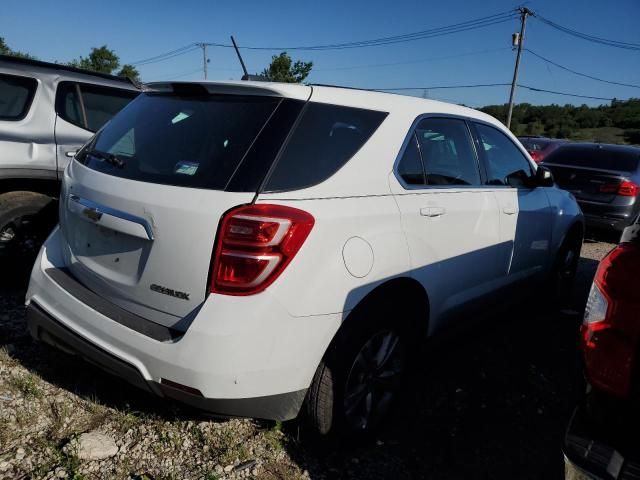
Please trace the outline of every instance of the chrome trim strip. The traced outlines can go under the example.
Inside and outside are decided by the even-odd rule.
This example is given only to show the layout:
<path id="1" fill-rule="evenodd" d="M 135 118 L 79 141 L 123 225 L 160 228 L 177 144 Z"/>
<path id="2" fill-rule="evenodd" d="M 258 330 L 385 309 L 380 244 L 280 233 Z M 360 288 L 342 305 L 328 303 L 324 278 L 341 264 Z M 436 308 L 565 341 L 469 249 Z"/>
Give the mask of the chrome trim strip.
<path id="1" fill-rule="evenodd" d="M 75 209 L 69 208 L 75 213 L 87 213 L 82 217 L 97 224 L 101 224 L 102 216 L 105 215 L 136 224 L 142 227 L 146 234 L 147 240 L 154 240 L 153 231 L 148 221 L 142 218 L 98 203 L 78 196 L 72 193 L 69 197 L 69 202 L 73 202 L 83 207 L 85 211 L 79 212 Z"/>

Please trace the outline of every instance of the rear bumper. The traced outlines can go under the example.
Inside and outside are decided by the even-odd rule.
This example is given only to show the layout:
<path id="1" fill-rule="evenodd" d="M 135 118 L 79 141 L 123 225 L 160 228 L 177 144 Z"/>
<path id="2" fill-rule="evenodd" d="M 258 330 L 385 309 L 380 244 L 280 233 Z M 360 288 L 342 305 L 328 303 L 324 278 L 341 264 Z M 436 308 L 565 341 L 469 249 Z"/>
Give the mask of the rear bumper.
<path id="1" fill-rule="evenodd" d="M 567 429 L 563 446 L 563 451 L 567 462 L 594 479 L 611 480 L 633 480 L 640 479 L 640 451 L 636 441 L 639 424 L 637 412 L 626 402 L 610 398 L 603 398 L 593 393 L 576 408 Z"/>
<path id="2" fill-rule="evenodd" d="M 173 398 L 220 415 L 286 420 L 296 417 L 318 364 L 342 320 L 342 314 L 319 315 L 310 317 L 293 317 L 267 292 L 250 297 L 211 295 L 201 306 L 188 330 L 180 337 L 160 340 L 132 325 L 110 317 L 109 310 L 98 306 L 92 308 L 83 296 L 62 282 L 53 280 L 51 273 L 62 266 L 60 233 L 56 230 L 47 241 L 35 263 L 27 296 L 29 327 L 35 338 L 82 357 L 138 386 L 159 395 Z M 176 383 L 188 389 L 175 388 Z"/>
<path id="3" fill-rule="evenodd" d="M 621 232 L 625 228 L 634 220 L 638 213 L 638 209 L 636 203 L 629 205 L 619 206 L 607 204 L 601 204 L 593 202 L 588 202 L 577 200 L 584 214 L 587 227 L 610 229 Z"/>

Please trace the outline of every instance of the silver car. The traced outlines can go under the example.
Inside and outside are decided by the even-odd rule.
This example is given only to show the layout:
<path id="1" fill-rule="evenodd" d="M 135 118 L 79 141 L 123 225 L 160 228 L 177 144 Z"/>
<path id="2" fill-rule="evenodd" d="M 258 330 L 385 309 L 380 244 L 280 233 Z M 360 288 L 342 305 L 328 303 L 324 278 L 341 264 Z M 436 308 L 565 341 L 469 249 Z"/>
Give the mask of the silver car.
<path id="1" fill-rule="evenodd" d="M 61 65 L 0 55 L 0 263 L 8 266 L 9 273 L 23 267 L 29 267 L 42 242 L 57 220 L 57 208 L 54 201 L 58 195 L 61 173 L 74 154 L 98 130 L 138 94 L 140 89 L 128 79 L 81 70 Z"/>

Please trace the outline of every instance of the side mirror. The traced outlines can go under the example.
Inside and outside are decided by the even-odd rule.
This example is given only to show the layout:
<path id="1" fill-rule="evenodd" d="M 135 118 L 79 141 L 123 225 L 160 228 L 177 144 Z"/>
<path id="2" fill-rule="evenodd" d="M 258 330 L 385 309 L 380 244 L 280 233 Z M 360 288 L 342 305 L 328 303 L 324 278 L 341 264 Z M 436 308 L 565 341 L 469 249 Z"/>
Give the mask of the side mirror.
<path id="1" fill-rule="evenodd" d="M 535 176 L 535 185 L 539 187 L 551 187 L 555 185 L 555 184 L 552 172 L 546 167 L 539 165 L 538 164 Z"/>

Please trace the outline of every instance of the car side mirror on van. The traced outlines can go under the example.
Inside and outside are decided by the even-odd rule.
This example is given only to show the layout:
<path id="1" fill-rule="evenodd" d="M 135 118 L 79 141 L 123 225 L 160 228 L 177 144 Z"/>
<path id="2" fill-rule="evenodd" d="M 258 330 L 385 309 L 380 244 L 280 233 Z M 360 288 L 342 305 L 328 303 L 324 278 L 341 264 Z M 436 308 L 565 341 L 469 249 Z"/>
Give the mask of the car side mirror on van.
<path id="1" fill-rule="evenodd" d="M 535 176 L 535 185 L 541 187 L 551 187 L 555 184 L 552 172 L 547 168 L 538 164 Z"/>

